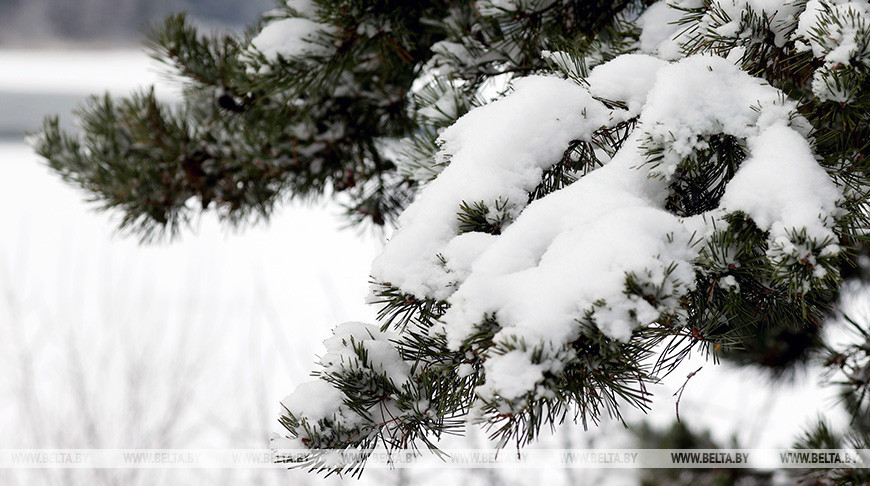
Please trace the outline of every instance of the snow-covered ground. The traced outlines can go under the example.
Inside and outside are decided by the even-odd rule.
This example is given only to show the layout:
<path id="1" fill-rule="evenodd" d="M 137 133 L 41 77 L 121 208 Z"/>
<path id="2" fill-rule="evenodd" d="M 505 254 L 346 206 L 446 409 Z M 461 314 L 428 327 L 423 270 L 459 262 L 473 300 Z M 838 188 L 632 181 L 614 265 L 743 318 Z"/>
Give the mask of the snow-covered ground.
<path id="1" fill-rule="evenodd" d="M 94 212 L 83 196 L 51 174 L 19 137 L 0 142 L 0 322 L 0 382 L 0 448 L 47 447 L 266 447 L 268 431 L 278 431 L 279 401 L 307 375 L 332 326 L 348 320 L 373 321 L 374 310 L 363 305 L 371 262 L 383 245 L 378 237 L 341 230 L 335 207 L 286 205 L 271 222 L 232 232 L 207 215 L 175 242 L 145 246 L 114 234 L 112 215 Z M 745 447 L 788 447 L 799 428 L 819 413 L 828 414 L 834 402 L 832 390 L 817 389 L 812 373 L 798 380 L 799 386 L 772 388 L 756 374 L 708 364 L 688 383 L 680 403 L 680 416 L 691 426 L 709 428 L 717 439 L 727 443 L 736 435 Z M 0 134 L 35 129 L 45 111 L 67 111 L 77 98 L 107 90 L 118 95 L 158 79 L 157 71 L 140 52 L 52 52 L 0 51 Z M 657 398 L 649 418 L 662 426 L 673 422 L 677 390 L 701 363 L 696 360 L 685 365 L 654 390 Z M 44 478 L 47 483 L 87 482 L 91 478 L 56 470 L 18 477 L 15 472 L 0 472 L 0 480 Z M 608 444 L 609 438 L 596 431 L 585 434 L 575 427 L 570 433 L 572 446 Z M 123 480 L 109 472 L 105 482 L 154 484 L 157 471 L 139 471 Z M 248 477 L 233 470 L 214 476 L 228 483 Z M 470 483 L 485 483 L 493 477 L 472 472 L 464 477 Z M 510 483 L 521 483 L 538 473 L 512 474 Z M 567 444 L 559 437 L 543 442 L 561 448 Z M 597 481 L 586 473 L 566 480 Z M 385 479 L 390 473 L 376 473 L 367 477 Z"/>
<path id="2" fill-rule="evenodd" d="M 0 379 L 0 448 L 51 447 L 268 447 L 268 432 L 276 430 L 281 398 L 309 373 L 321 343 L 335 324 L 352 319 L 373 319 L 373 312 L 363 304 L 369 264 L 381 245 L 377 238 L 340 230 L 339 207 L 288 205 L 270 222 L 232 232 L 207 215 L 175 242 L 144 246 L 115 234 L 111 214 L 97 213 L 84 200 L 84 194 L 60 182 L 18 136 L 0 141 L 0 252 L 0 367 L 6 371 Z M 17 52 L 0 52 L 0 126 L 19 134 L 47 113 L 58 112 L 68 120 L 69 100 L 106 89 L 119 95 L 158 78 L 144 54 L 126 52 Z M 34 106 L 20 106 L 21 92 L 37 102 Z"/>
<path id="3" fill-rule="evenodd" d="M 138 50 L 48 51 L 14 50 L 0 50 L 0 91 L 16 91 L 47 94 L 70 93 L 85 95 L 106 91 L 120 95 L 126 94 L 130 89 L 158 82 L 160 69 L 144 52 Z M 167 84 L 159 88 L 166 92 L 172 91 Z"/>

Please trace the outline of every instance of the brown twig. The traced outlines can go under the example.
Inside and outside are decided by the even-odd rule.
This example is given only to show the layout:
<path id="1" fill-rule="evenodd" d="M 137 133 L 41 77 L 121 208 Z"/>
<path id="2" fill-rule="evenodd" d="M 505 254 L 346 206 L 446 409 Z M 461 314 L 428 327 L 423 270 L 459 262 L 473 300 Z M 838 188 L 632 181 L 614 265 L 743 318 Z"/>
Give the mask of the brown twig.
<path id="1" fill-rule="evenodd" d="M 675 409 L 676 409 L 676 418 L 678 423 L 681 423 L 679 413 L 679 406 L 682 395 L 690 379 L 696 375 L 703 367 L 703 365 L 693 372 L 687 375 L 686 381 L 684 383 L 674 394 L 677 398 Z"/>

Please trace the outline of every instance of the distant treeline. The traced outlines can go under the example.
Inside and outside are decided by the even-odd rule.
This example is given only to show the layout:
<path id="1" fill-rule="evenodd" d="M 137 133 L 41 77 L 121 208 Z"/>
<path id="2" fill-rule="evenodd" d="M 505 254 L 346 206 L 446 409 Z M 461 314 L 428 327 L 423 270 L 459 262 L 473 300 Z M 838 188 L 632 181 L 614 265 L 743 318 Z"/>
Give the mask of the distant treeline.
<path id="1" fill-rule="evenodd" d="M 275 5 L 274 0 L 46 0 L 0 0 L 0 43 L 8 45 L 21 45 L 68 41 L 88 42 L 121 41 L 137 42 L 141 37 L 142 27 L 174 12 L 187 11 L 194 18 L 207 25 L 226 26 L 242 26 L 254 22 L 259 14 Z"/>

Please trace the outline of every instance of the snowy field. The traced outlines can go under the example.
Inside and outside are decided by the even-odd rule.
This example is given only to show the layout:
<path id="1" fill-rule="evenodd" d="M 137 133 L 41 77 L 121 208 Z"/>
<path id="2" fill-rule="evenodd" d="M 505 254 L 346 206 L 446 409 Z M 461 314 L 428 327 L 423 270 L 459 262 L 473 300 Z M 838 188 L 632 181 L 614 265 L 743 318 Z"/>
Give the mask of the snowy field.
<path id="1" fill-rule="evenodd" d="M 206 216 L 177 242 L 145 246 L 115 234 L 111 215 L 95 213 L 82 194 L 58 181 L 18 137 L 0 141 L 0 199 L 5 208 L 0 217 L 0 366 L 11 371 L 0 378 L 2 419 L 0 448 L 49 447 L 268 447 L 268 432 L 276 430 L 281 398 L 308 374 L 321 342 L 336 323 L 352 319 L 372 319 L 373 313 L 363 304 L 369 264 L 381 244 L 374 237 L 362 237 L 352 231 L 339 231 L 338 208 L 289 206 L 270 223 L 233 232 Z M 71 100 L 105 90 L 121 94 L 157 77 L 146 57 L 137 53 L 44 53 L 0 52 L 0 126 L 20 133 L 47 112 L 64 112 Z M 11 110 L 23 92 L 39 102 L 23 111 Z"/>
<path id="2" fill-rule="evenodd" d="M 37 128 L 44 112 L 66 112 L 86 94 L 107 91 L 120 95 L 159 78 L 144 55 L 132 52 L 41 52 L 9 51 L 0 53 L 0 142 L 0 324 L 0 365 L 5 371 L 0 380 L 0 448 L 104 448 L 266 448 L 268 432 L 278 432 L 279 401 L 306 377 L 332 326 L 352 319 L 373 322 L 374 310 L 364 305 L 370 263 L 381 247 L 381 237 L 342 230 L 336 207 L 286 205 L 271 222 L 233 232 L 207 215 L 177 241 L 146 246 L 114 234 L 113 215 L 94 212 L 81 193 L 61 183 L 24 144 L 21 133 Z M 832 390 L 816 388 L 814 372 L 798 378 L 796 387 L 770 387 L 761 376 L 693 360 L 654 388 L 656 399 L 650 421 L 663 426 L 673 421 L 677 390 L 692 370 L 704 368 L 690 381 L 680 403 L 680 415 L 690 426 L 707 428 L 724 444 L 736 436 L 744 447 L 787 447 L 800 427 L 819 414 L 830 414 L 834 401 Z M 1 484 L 151 484 L 187 476 L 205 484 L 248 484 L 320 482 L 313 477 L 279 471 L 45 471 L 0 471 Z M 553 483 L 601 484 L 598 472 L 531 471 L 519 473 L 451 472 L 468 484 L 490 484 L 494 477 L 508 484 L 521 484 L 544 475 Z M 608 424 L 587 434 L 575 427 L 541 443 L 543 447 L 583 447 L 625 443 L 617 425 Z M 413 471 L 393 472 L 372 471 L 362 482 L 431 484 L 433 477 Z M 485 446 L 476 433 L 471 443 L 452 441 L 462 447 Z M 632 483 L 625 476 L 609 476 L 612 484 Z M 163 96 L 174 96 L 172 89 L 162 89 Z M 643 417 L 629 413 L 629 422 Z"/>

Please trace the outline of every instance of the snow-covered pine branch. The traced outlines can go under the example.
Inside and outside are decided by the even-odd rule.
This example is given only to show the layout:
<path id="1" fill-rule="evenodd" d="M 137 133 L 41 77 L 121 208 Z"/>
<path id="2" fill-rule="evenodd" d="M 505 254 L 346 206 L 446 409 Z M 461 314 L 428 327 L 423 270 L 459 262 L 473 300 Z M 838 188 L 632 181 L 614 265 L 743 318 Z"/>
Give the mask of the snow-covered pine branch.
<path id="1" fill-rule="evenodd" d="M 622 406 L 646 407 L 646 384 L 684 355 L 685 347 L 656 345 L 672 339 L 718 356 L 757 330 L 786 323 L 817 327 L 838 287 L 847 244 L 860 236 L 854 221 L 863 221 L 865 209 L 853 193 L 856 183 L 838 174 L 801 100 L 790 97 L 793 87 L 749 74 L 746 67 L 759 61 L 746 55 L 763 49 L 786 50 L 806 41 L 808 29 L 795 27 L 813 13 L 778 2 L 684 2 L 654 4 L 637 22 L 643 27 L 636 49 L 647 54 L 624 54 L 599 64 L 584 77 L 543 75 L 515 78 L 508 95 L 472 110 L 439 134 L 434 176 L 399 219 L 397 230 L 373 265 L 373 303 L 382 306 L 383 328 L 369 326 L 364 337 L 345 339 L 346 367 L 324 361 L 319 383 L 336 413 L 306 417 L 298 391 L 285 401 L 285 423 L 294 441 L 276 440 L 275 448 L 368 449 L 386 435 L 388 446 L 405 447 L 426 433 L 437 437 L 460 419 L 482 422 L 499 438 L 524 443 L 535 437 L 541 425 L 558 421 L 575 408 L 585 423 L 607 412 L 618 417 Z M 351 369 L 382 384 L 364 398 L 339 379 Z M 387 342 L 396 347 L 390 365 L 366 357 L 367 343 Z M 551 186 L 547 176 L 556 168 L 571 175 L 567 184 Z M 580 161 L 565 156 L 579 143 L 592 147 Z M 333 468 L 318 450 L 307 465 Z M 625 134 L 602 144 L 599 134 L 621 131 Z M 829 100 L 813 81 L 812 92 L 821 103 Z M 752 29 L 766 29 L 772 34 L 760 42 Z M 552 59 L 570 59 L 575 53 L 546 53 Z M 654 367 L 647 357 L 665 351 Z M 398 376 L 385 368 L 411 370 Z"/>
<path id="2" fill-rule="evenodd" d="M 811 357 L 844 278 L 868 278 L 855 269 L 866 246 L 870 124 L 868 2 L 864 0 L 558 0 L 414 1 L 290 0 L 280 2 L 249 35 L 202 36 L 183 16 L 172 17 L 152 32 L 148 47 L 186 87 L 183 105 L 173 110 L 147 91 L 125 100 L 95 99 L 81 111 L 83 133 L 65 133 L 54 119 L 33 140 L 38 151 L 65 180 L 84 189 L 104 207 L 121 210 L 125 227 L 146 238 L 181 229 L 196 212 L 214 209 L 231 224 L 267 216 L 286 198 L 336 197 L 347 206 L 351 221 L 398 226 L 372 270 L 371 303 L 379 309 L 379 323 L 339 325 L 312 380 L 284 400 L 287 438 L 275 438 L 274 447 L 311 449 L 306 465 L 329 470 L 358 470 L 361 465 L 336 463 L 333 451 L 428 444 L 471 421 L 486 423 L 494 437 L 523 444 L 535 438 L 541 427 L 571 417 L 588 424 L 607 414 L 619 417 L 625 406 L 648 407 L 647 385 L 697 347 L 713 358 L 754 364 L 781 374 Z"/>

